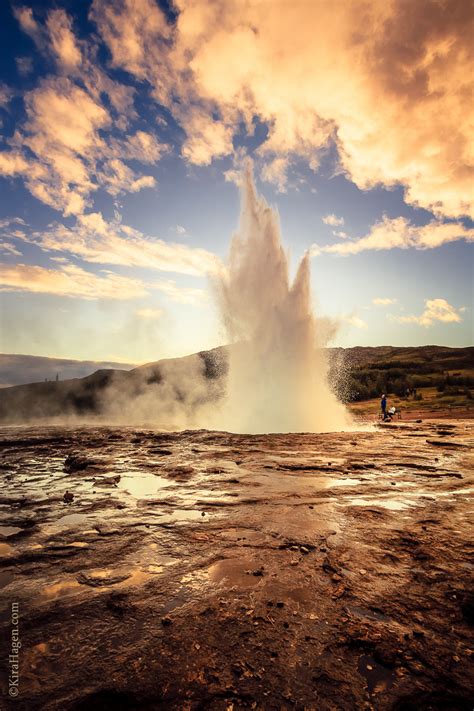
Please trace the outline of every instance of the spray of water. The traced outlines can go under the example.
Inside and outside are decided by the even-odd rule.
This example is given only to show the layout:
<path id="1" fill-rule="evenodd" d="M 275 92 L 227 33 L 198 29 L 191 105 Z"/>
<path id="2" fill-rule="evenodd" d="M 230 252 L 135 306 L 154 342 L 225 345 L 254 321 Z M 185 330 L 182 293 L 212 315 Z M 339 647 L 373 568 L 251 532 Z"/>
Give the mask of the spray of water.
<path id="1" fill-rule="evenodd" d="M 278 214 L 256 193 L 251 167 L 248 163 L 243 176 L 240 226 L 231 243 L 228 268 L 217 280 L 216 288 L 220 312 L 230 342 L 227 393 L 219 418 L 219 428 L 251 433 L 261 432 L 338 431 L 352 428 L 350 417 L 329 386 L 327 377 L 328 366 L 325 348 L 329 334 L 326 321 L 316 319 L 311 306 L 309 254 L 305 255 L 299 265 L 294 282 L 290 283 L 288 257 L 282 246 Z"/>

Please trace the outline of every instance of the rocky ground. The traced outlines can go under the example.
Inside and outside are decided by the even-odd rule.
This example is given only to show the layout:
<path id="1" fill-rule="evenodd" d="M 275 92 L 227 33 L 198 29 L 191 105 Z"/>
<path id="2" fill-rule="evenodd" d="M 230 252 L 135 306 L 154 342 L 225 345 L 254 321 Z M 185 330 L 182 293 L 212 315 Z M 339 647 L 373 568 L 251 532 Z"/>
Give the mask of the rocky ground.
<path id="1" fill-rule="evenodd" d="M 472 596 L 473 546 L 469 526 L 472 521 L 472 421 L 395 422 L 360 433 L 247 436 L 205 431 L 161 433 L 149 429 L 97 427 L 65 428 L 3 428 L 0 432 L 1 587 L 3 704 L 22 710 L 85 710 L 304 709 L 317 711 L 366 709 L 445 710 L 473 709 L 474 689 L 472 674 L 474 601 Z M 20 648 L 19 696 L 8 702 L 8 654 L 11 649 L 11 605 L 18 603 Z"/>

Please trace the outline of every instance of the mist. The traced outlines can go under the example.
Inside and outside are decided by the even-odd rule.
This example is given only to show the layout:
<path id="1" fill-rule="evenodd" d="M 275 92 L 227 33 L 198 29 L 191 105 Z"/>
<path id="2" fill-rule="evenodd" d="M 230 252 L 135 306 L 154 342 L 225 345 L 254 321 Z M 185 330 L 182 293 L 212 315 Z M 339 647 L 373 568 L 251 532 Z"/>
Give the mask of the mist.
<path id="1" fill-rule="evenodd" d="M 326 318 L 317 319 L 312 308 L 309 254 L 305 254 L 298 267 L 294 282 L 290 282 L 288 257 L 283 248 L 278 214 L 256 191 L 250 161 L 243 173 L 240 225 L 232 240 L 227 268 L 215 282 L 215 292 L 221 316 L 231 348 L 229 352 L 229 369 L 224 403 L 220 411 L 220 428 L 249 433 L 310 431 L 314 432 L 344 430 L 351 427 L 351 418 L 328 382 L 328 362 L 325 349 L 334 329 Z"/>

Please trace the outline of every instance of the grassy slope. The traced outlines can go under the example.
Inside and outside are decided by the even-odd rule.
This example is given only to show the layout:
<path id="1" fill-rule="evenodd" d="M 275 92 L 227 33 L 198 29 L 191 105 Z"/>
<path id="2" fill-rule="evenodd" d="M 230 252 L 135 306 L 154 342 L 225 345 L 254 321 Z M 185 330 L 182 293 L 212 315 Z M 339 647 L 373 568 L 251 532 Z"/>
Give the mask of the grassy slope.
<path id="1" fill-rule="evenodd" d="M 380 385 L 379 389 L 385 391 L 388 396 L 388 407 L 394 406 L 407 416 L 419 414 L 450 412 L 454 415 L 461 413 L 474 416 L 474 348 L 453 349 L 445 347 L 426 346 L 409 348 L 392 348 L 388 347 L 351 349 L 350 362 L 351 381 L 357 385 L 351 389 L 356 392 L 356 386 L 368 375 L 371 383 Z M 377 390 L 377 396 L 365 398 L 358 402 L 350 402 L 349 408 L 356 413 L 363 415 L 377 415 L 380 411 L 380 395 Z M 404 379 L 409 387 L 416 387 L 417 394 L 422 399 L 406 398 L 388 384 Z M 444 392 L 440 391 L 444 386 Z"/>

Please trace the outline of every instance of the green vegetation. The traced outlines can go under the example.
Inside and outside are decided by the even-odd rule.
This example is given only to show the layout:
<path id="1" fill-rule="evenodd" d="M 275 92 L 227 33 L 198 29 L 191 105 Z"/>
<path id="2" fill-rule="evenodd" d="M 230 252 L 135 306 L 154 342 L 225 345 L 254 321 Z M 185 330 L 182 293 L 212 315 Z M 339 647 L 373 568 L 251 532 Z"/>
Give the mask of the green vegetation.
<path id="1" fill-rule="evenodd" d="M 429 346 L 416 348 L 393 348 L 351 349 L 346 359 L 347 373 L 343 390 L 343 397 L 346 402 L 353 404 L 379 400 L 382 393 L 386 394 L 396 406 L 406 409 L 437 409 L 457 407 L 466 407 L 470 409 L 474 406 L 474 348 L 453 349 L 444 347 Z"/>

